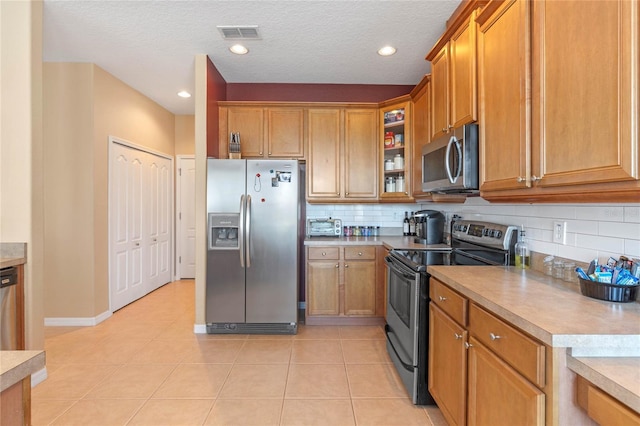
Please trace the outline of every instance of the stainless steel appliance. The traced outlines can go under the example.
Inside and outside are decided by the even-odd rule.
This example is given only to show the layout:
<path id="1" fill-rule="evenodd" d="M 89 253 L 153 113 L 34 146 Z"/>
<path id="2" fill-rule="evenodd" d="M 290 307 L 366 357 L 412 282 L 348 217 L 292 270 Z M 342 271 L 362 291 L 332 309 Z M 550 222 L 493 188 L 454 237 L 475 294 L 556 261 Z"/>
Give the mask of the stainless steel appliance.
<path id="1" fill-rule="evenodd" d="M 423 146 L 422 153 L 422 190 L 426 192 L 451 193 L 477 193 L 479 189 L 479 173 L 478 124 L 469 124 L 453 129 L 452 133 L 438 138 Z"/>
<path id="2" fill-rule="evenodd" d="M 342 234 L 342 221 L 339 219 L 330 218 L 311 218 L 307 219 L 307 223 L 306 232 L 309 237 L 340 237 Z"/>
<path id="3" fill-rule="evenodd" d="M 451 248 L 447 250 L 392 250 L 386 258 L 388 283 L 387 294 L 387 307 L 385 331 L 387 338 L 387 350 L 414 403 L 422 405 L 436 404 L 428 391 L 429 310 L 429 265 L 511 265 L 514 261 L 514 248 L 517 238 L 517 228 L 488 222 L 457 220 L 452 222 L 451 233 Z"/>
<path id="4" fill-rule="evenodd" d="M 18 350 L 17 320 L 17 270 L 14 266 L 0 269 L 0 350 Z"/>
<path id="5" fill-rule="evenodd" d="M 298 274 L 299 248 L 299 187 L 300 175 L 298 162 L 294 160 L 243 160 L 209 159 L 208 164 L 207 186 L 208 238 L 206 305 L 207 332 L 214 334 L 240 333 L 263 334 L 295 334 L 297 330 Z"/>
<path id="6" fill-rule="evenodd" d="M 433 210 L 422 210 L 414 213 L 416 232 L 415 242 L 423 244 L 437 244 L 442 243 L 444 234 L 445 216 L 441 212 Z"/>

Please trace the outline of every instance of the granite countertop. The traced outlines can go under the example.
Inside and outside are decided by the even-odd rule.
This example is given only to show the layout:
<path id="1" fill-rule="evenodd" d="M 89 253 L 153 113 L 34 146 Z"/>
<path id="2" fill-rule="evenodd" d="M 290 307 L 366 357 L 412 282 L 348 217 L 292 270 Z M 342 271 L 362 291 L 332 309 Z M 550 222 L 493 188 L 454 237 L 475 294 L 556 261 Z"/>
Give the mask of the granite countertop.
<path id="1" fill-rule="evenodd" d="M 17 383 L 26 377 L 44 368 L 45 366 L 45 352 L 36 350 L 29 350 L 25 351 L 0 351 L 0 393 Z"/>
<path id="2" fill-rule="evenodd" d="M 396 236 L 380 236 L 376 237 L 307 237 L 303 243 L 307 246 L 330 246 L 367 245 L 382 245 L 389 249 L 431 249 L 450 250 L 450 246 L 443 244 L 422 244 L 414 242 L 414 237 Z"/>
<path id="3" fill-rule="evenodd" d="M 535 271 L 524 271 L 510 267 L 488 266 L 428 266 L 428 272 L 460 293 L 538 339 L 551 347 L 567 348 L 567 367 L 636 411 L 640 412 L 640 303 L 615 303 L 589 298 L 580 294 L 579 285 L 552 278 Z"/>
<path id="4" fill-rule="evenodd" d="M 26 243 L 16 243 L 0 242 L 0 268 L 3 268 L 25 264 L 27 259 L 26 260 L 27 250 Z"/>

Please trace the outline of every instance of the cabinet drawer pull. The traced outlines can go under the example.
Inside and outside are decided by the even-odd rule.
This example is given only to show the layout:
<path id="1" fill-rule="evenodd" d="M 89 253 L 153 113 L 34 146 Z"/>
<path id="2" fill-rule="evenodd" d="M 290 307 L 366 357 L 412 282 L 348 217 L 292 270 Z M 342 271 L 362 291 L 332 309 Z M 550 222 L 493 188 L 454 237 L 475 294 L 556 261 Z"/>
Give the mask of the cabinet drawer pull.
<path id="1" fill-rule="evenodd" d="M 439 301 L 446 301 L 447 299 L 446 297 L 442 296 L 438 296 Z"/>
<path id="2" fill-rule="evenodd" d="M 326 252 L 322 252 L 322 256 L 326 256 Z"/>
<path id="3" fill-rule="evenodd" d="M 457 340 L 461 339 L 462 337 L 463 336 L 457 333 L 454 333 L 454 338 Z"/>
<path id="4" fill-rule="evenodd" d="M 494 333 L 489 333 L 489 336 L 491 340 L 497 340 L 502 338 L 503 337 L 499 335 L 495 335 Z"/>
<path id="5" fill-rule="evenodd" d="M 465 342 L 464 345 L 466 349 L 470 349 L 468 348 L 473 347 L 473 345 L 467 342 Z"/>
<path id="6" fill-rule="evenodd" d="M 364 254 L 362 252 L 358 252 L 358 256 L 362 256 Z"/>

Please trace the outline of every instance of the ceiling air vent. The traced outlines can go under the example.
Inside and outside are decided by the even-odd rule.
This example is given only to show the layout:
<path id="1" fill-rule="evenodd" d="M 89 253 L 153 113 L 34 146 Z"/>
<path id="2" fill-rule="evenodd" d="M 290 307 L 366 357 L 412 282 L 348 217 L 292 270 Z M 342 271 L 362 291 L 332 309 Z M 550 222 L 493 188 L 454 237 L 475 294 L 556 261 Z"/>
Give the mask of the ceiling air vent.
<path id="1" fill-rule="evenodd" d="M 216 26 L 222 35 L 223 38 L 229 40 L 245 40 L 250 39 L 254 40 L 261 39 L 260 35 L 258 31 L 258 26 Z"/>

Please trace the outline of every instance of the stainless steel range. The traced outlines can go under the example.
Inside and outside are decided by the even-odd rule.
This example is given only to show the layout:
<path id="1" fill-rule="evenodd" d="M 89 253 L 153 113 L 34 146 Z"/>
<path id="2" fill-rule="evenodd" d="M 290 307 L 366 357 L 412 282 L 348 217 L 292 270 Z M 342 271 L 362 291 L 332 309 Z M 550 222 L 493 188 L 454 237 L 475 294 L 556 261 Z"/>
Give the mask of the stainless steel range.
<path id="1" fill-rule="evenodd" d="M 386 258 L 388 283 L 387 294 L 387 309 L 385 330 L 387 339 L 387 350 L 412 399 L 414 404 L 425 405 L 436 404 L 427 389 L 428 377 L 429 307 L 429 265 L 512 265 L 514 261 L 514 249 L 517 239 L 517 227 L 479 221 L 454 220 L 450 228 L 451 245 L 449 249 L 392 250 Z"/>

